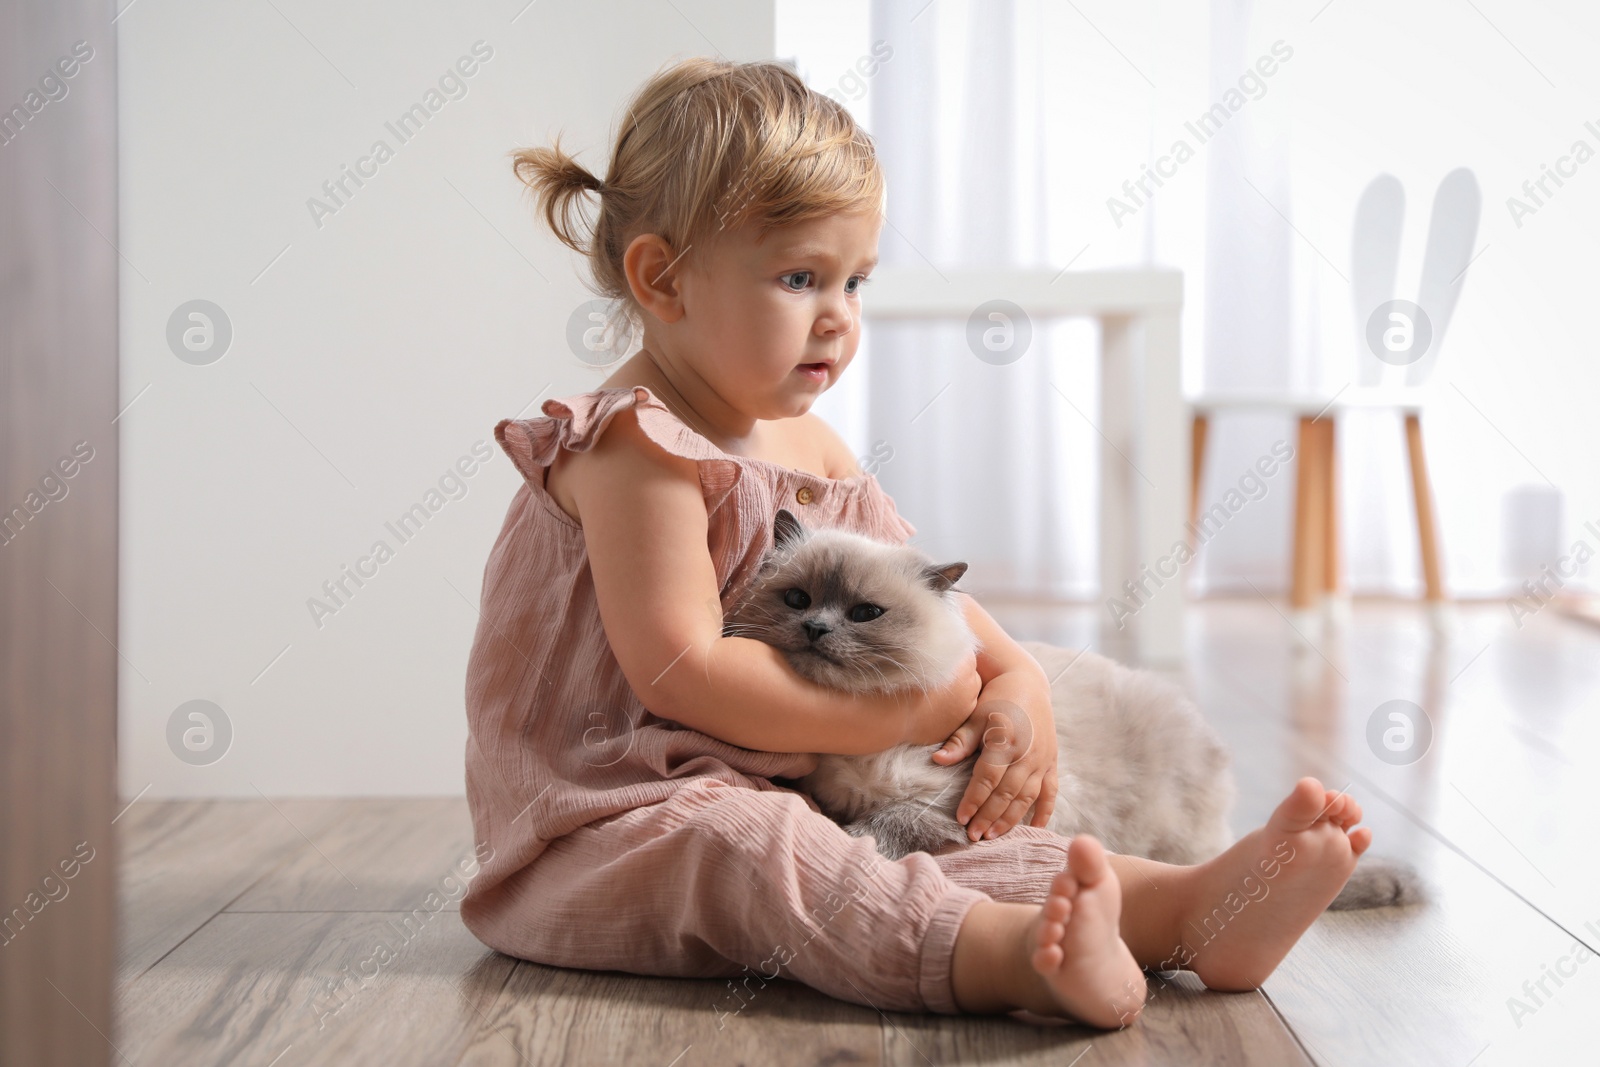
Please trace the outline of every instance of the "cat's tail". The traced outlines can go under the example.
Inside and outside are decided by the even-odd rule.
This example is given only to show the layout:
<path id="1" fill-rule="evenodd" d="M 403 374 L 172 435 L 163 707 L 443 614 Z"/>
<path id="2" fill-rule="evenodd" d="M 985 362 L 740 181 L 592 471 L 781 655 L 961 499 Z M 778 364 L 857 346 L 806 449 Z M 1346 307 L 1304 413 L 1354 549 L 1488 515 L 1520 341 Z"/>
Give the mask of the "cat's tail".
<path id="1" fill-rule="evenodd" d="M 1414 868 L 1404 862 L 1384 857 L 1372 857 L 1361 860 L 1342 890 L 1329 906 L 1327 910 L 1356 910 L 1415 904 L 1425 900 L 1424 884 Z"/>

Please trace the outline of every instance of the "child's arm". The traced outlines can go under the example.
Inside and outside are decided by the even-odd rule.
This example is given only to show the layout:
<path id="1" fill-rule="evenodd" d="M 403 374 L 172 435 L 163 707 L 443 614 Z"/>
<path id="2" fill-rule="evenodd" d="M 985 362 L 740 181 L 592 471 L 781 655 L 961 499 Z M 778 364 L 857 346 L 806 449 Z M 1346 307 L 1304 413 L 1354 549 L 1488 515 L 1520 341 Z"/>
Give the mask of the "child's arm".
<path id="1" fill-rule="evenodd" d="M 763 751 L 862 754 L 884 750 L 902 742 L 937 744 L 971 714 L 981 683 L 974 668 L 940 691 L 898 697 L 850 695 L 809 682 L 793 672 L 777 649 L 752 639 L 722 636 L 722 617 L 715 572 L 707 547 L 708 520 L 695 462 L 663 451 L 641 431 L 631 409 L 619 412 L 589 452 L 564 453 L 565 474 L 582 523 L 600 613 L 612 651 L 636 695 L 655 714 L 739 746 Z"/>
<path id="2" fill-rule="evenodd" d="M 1045 827 L 1054 808 L 1058 788 L 1057 739 L 1049 680 L 1037 659 L 1016 643 L 972 596 L 962 594 L 967 621 L 982 644 L 977 666 L 984 685 L 974 715 L 954 733 L 945 746 L 933 756 L 943 766 L 958 762 L 977 748 L 982 748 L 971 781 L 957 809 L 956 818 L 967 826 L 969 839 L 1001 836 L 1034 809 L 1031 826 Z"/>

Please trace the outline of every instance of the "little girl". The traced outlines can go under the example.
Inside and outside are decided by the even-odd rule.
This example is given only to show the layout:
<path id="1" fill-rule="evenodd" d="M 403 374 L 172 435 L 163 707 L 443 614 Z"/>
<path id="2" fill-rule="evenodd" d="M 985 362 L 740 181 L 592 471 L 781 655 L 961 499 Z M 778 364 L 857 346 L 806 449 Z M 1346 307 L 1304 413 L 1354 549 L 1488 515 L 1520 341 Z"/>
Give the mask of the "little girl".
<path id="1" fill-rule="evenodd" d="M 1142 967 L 1191 969 L 1212 989 L 1256 988 L 1337 893 L 1371 839 L 1354 801 L 1303 778 L 1266 824 L 1209 864 L 1185 868 L 1108 854 L 1089 836 L 1068 840 L 1045 829 L 1056 795 L 1055 733 L 1044 671 L 968 596 L 963 607 L 984 648 L 945 689 L 910 698 L 849 696 L 800 679 L 772 646 L 722 634 L 723 615 L 754 576 L 782 506 L 811 526 L 837 526 L 899 544 L 916 532 L 836 434 L 808 410 L 848 367 L 860 343 L 861 288 L 876 261 L 884 186 L 871 141 L 845 110 L 775 63 L 734 64 L 693 58 L 657 73 L 629 104 L 603 183 L 555 147 L 515 152 L 515 172 L 536 191 L 556 236 L 588 258 L 600 291 L 642 325 L 642 347 L 597 389 L 543 402 L 543 418 L 500 422 L 495 437 L 524 477 L 487 564 L 467 683 L 466 785 L 477 839 L 493 850 L 461 904 L 462 921 L 490 948 L 545 964 L 656 975 L 790 977 L 843 1000 L 901 1011 L 1037 1013 L 1113 1028 L 1136 1018 L 1146 997 Z M 857 754 L 941 741 L 940 764 L 983 752 L 958 814 L 973 844 L 889 861 L 823 815 L 807 796 L 774 783 L 808 774 L 820 753 Z M 579 196 L 598 194 L 598 216 L 586 234 L 573 222 Z M 1013 729 L 985 729 L 995 707 L 1022 709 Z"/>

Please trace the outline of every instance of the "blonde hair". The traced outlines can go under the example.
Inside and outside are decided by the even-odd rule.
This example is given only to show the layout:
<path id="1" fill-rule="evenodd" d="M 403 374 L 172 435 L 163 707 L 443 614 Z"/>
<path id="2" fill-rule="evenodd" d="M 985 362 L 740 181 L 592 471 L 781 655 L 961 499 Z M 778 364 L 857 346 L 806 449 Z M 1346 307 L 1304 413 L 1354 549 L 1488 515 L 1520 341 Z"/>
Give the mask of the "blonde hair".
<path id="1" fill-rule="evenodd" d="M 660 235 L 681 259 L 712 244 L 722 232 L 750 223 L 761 237 L 774 228 L 839 213 L 880 209 L 885 185 L 872 140 L 841 104 L 810 89 L 791 69 L 777 62 L 735 63 L 695 57 L 662 68 L 641 87 L 627 107 L 603 181 L 561 150 L 558 136 L 553 146 L 517 149 L 511 153 L 515 175 L 533 191 L 551 229 L 562 243 L 588 258 L 594 289 L 636 323 L 639 312 L 626 278 L 622 259 L 630 242 L 642 232 Z M 582 196 L 596 192 L 600 207 L 592 224 L 584 217 Z"/>

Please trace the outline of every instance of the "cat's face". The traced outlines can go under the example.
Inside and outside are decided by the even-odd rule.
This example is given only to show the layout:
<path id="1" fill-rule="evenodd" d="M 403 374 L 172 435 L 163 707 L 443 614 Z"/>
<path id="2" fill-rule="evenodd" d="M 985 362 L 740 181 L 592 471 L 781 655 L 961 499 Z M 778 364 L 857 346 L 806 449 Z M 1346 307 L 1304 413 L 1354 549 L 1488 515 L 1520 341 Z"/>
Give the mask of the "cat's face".
<path id="1" fill-rule="evenodd" d="M 808 530 L 787 510 L 779 510 L 774 529 L 774 547 L 763 562 L 757 578 L 725 626 L 724 634 L 758 639 L 780 649 L 797 672 L 817 683 L 852 691 L 889 691 L 938 685 L 974 639 L 951 587 L 967 569 L 966 563 L 934 564 L 913 547 L 884 544 L 843 530 Z"/>

